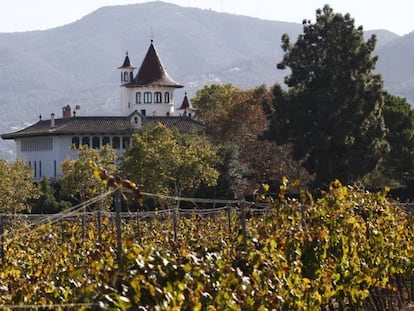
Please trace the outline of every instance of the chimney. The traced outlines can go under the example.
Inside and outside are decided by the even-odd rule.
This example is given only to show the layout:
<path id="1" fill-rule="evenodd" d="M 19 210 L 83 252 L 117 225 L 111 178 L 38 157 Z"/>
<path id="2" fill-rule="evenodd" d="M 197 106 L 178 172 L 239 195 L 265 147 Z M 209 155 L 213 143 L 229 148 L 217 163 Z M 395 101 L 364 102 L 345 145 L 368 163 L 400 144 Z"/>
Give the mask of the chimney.
<path id="1" fill-rule="evenodd" d="M 75 111 L 76 116 L 80 116 L 80 107 L 81 106 L 77 105 L 76 104 Z"/>
<path id="2" fill-rule="evenodd" d="M 55 127 L 55 114 L 53 113 L 51 113 L 51 126 L 50 124 L 51 128 L 53 128 Z"/>
<path id="3" fill-rule="evenodd" d="M 70 118 L 71 116 L 71 108 L 68 104 L 67 106 L 64 106 L 63 109 L 63 118 Z"/>

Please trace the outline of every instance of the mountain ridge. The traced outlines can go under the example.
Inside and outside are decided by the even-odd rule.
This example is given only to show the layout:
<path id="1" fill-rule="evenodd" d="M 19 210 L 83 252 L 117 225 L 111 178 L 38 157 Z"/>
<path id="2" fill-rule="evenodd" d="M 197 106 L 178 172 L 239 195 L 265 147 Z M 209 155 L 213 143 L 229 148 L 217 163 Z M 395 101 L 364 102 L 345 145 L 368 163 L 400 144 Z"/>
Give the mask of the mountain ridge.
<path id="1" fill-rule="evenodd" d="M 118 69 L 127 51 L 134 66 L 139 67 L 152 39 L 168 72 L 172 78 L 186 86 L 175 95 L 176 106 L 181 103 L 185 91 L 191 96 L 207 83 L 231 83 L 240 88 L 251 88 L 264 84 L 270 86 L 276 83 L 282 84 L 286 72 L 275 69 L 276 65 L 282 58 L 281 37 L 286 32 L 294 42 L 303 29 L 302 24 L 267 20 L 202 9 L 181 7 L 172 3 L 156 2 L 102 7 L 74 22 L 46 30 L 0 34 L 0 108 L 8 113 L 0 117 L 0 132 L 9 132 L 13 128 L 36 122 L 40 115 L 47 119 L 54 112 L 58 118 L 64 105 L 81 105 L 81 115 L 119 115 L 119 73 Z M 410 62 L 410 48 L 414 49 L 413 35 L 400 36 L 385 30 L 371 30 L 364 33 L 366 39 L 375 32 L 378 39 L 376 52 L 379 56 L 377 71 L 383 75 L 386 88 L 414 103 L 414 66 L 402 66 L 401 62 Z M 3 141 L 0 145 L 0 155 L 9 154 L 10 145 L 3 149 Z M 395 50 L 399 51 L 398 60 L 392 55 Z M 401 45 L 406 47 L 404 51 L 399 50 Z"/>

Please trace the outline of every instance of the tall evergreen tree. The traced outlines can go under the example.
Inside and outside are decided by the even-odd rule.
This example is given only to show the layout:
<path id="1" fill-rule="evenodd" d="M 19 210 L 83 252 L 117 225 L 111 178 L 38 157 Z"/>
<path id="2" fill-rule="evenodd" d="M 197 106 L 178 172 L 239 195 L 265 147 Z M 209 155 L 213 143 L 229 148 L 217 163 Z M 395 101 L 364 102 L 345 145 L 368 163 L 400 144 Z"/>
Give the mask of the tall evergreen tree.
<path id="1" fill-rule="evenodd" d="M 388 130 L 386 138 L 390 145 L 390 151 L 385 160 L 383 169 L 384 173 L 388 178 L 398 182 L 403 185 L 406 185 L 414 181 L 414 111 L 406 99 L 388 94 L 386 97 L 383 115 Z"/>
<path id="2" fill-rule="evenodd" d="M 355 182 L 375 168 L 388 148 L 385 138 L 385 127 L 381 111 L 384 103 L 384 94 L 382 78 L 373 72 L 378 57 L 371 55 L 375 47 L 376 39 L 374 35 L 365 42 L 362 27 L 354 28 L 354 21 L 349 14 L 342 15 L 334 12 L 327 4 L 324 8 L 316 10 L 316 23 L 304 19 L 302 32 L 295 44 L 291 44 L 289 37 L 285 34 L 282 38 L 282 47 L 285 53 L 283 59 L 278 65 L 279 69 L 290 68 L 290 75 L 285 78 L 285 82 L 289 88 L 287 92 L 278 87 L 274 87 L 274 99 L 266 109 L 271 123 L 267 136 L 275 140 L 280 144 L 292 143 L 294 159 L 301 160 L 305 168 L 315 175 L 317 185 L 325 185 L 330 181 L 337 178 L 345 182 Z"/>

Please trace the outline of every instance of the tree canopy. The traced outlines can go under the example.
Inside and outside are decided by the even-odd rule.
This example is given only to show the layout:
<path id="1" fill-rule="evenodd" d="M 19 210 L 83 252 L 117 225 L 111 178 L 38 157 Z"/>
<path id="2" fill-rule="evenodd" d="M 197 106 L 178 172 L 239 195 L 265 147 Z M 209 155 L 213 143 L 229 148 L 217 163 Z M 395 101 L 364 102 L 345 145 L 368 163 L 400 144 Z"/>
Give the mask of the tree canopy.
<path id="1" fill-rule="evenodd" d="M 98 149 L 90 148 L 84 144 L 78 151 L 79 159 L 67 159 L 62 162 L 62 171 L 64 174 L 61 181 L 62 185 L 62 192 L 67 196 L 78 201 L 83 202 L 90 198 L 106 191 L 106 187 L 94 177 L 93 170 L 90 164 L 91 161 L 110 172 L 115 172 L 116 168 L 115 163 L 117 159 L 117 155 L 115 150 L 106 145 Z"/>
<path id="2" fill-rule="evenodd" d="M 181 195 L 182 192 L 192 190 L 198 187 L 202 182 L 208 185 L 215 185 L 219 174 L 215 168 L 219 160 L 216 152 L 212 145 L 203 136 L 186 133 L 181 133 L 176 130 L 169 129 L 164 124 L 158 124 L 155 126 L 149 126 L 142 129 L 137 133 L 132 136 L 132 144 L 130 149 L 126 153 L 120 166 L 121 176 L 128 178 L 135 182 L 142 191 L 171 195 Z"/>
<path id="3" fill-rule="evenodd" d="M 247 180 L 246 191 L 251 192 L 256 188 L 258 183 L 270 183 L 275 180 L 279 181 L 283 175 L 288 174 L 292 167 L 296 168 L 296 164 L 291 159 L 287 150 L 290 148 L 283 148 L 270 141 L 260 139 L 268 127 L 268 121 L 263 109 L 262 102 L 271 100 L 273 93 L 265 86 L 260 86 L 252 89 L 242 90 L 230 84 L 213 84 L 200 89 L 192 100 L 193 105 L 197 110 L 197 116 L 206 125 L 207 133 L 217 145 L 232 145 L 238 149 L 238 159 L 244 170 L 244 175 Z"/>
<path id="4" fill-rule="evenodd" d="M 414 112 L 407 100 L 400 97 L 387 94 L 385 100 L 385 104 L 383 114 L 386 126 L 388 130 L 386 138 L 390 146 L 390 152 L 385 158 L 383 166 L 383 172 L 388 178 L 400 183 L 406 185 L 414 180 Z"/>
<path id="5" fill-rule="evenodd" d="M 37 199 L 39 196 L 39 190 L 33 182 L 33 170 L 23 161 L 6 162 L 4 159 L 0 159 L 0 211 L 12 213 L 26 211 L 30 211 L 31 207 L 29 203 L 33 199 Z"/>
<path id="6" fill-rule="evenodd" d="M 278 65 L 278 69 L 290 68 L 290 74 L 284 79 L 289 89 L 285 91 L 278 87 L 273 88 L 274 97 L 272 102 L 268 103 L 266 109 L 270 122 L 269 130 L 266 136 L 280 144 L 292 144 L 294 158 L 300 161 L 309 172 L 315 174 L 315 182 L 319 185 L 325 185 L 336 178 L 348 182 L 357 182 L 376 167 L 389 148 L 385 139 L 386 132 L 382 112 L 384 97 L 383 83 L 380 75 L 373 73 L 378 58 L 372 55 L 375 47 L 376 39 L 374 35 L 365 42 L 362 27 L 355 28 L 354 21 L 349 14 L 342 15 L 334 12 L 327 4 L 323 9 L 316 10 L 316 23 L 307 20 L 303 21 L 303 34 L 299 35 L 295 44 L 291 44 L 289 37 L 285 34 L 282 38 L 282 48 L 285 53 L 283 59 Z"/>

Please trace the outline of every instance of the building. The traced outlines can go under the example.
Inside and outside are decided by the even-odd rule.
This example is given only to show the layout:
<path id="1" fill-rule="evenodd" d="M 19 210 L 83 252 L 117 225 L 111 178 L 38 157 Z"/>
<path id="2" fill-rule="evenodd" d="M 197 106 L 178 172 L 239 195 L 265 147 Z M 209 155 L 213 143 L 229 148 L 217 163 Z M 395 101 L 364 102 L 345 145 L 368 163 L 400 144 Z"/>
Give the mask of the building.
<path id="1" fill-rule="evenodd" d="M 176 116 L 174 109 L 174 90 L 183 86 L 172 79 L 168 74 L 151 40 L 149 48 L 137 73 L 134 72 L 136 68 L 131 62 L 127 52 L 122 65 L 118 68 L 121 74 L 120 97 L 120 116 L 81 116 L 79 105 L 73 108 L 68 105 L 62 108 L 62 118 L 57 118 L 53 112 L 48 120 L 39 119 L 36 123 L 18 131 L 0 135 L 4 139 L 16 140 L 16 155 L 17 159 L 26 161 L 33 170 L 35 180 L 39 180 L 44 176 L 48 178 L 55 178 L 61 176 L 61 162 L 68 157 L 77 159 L 77 149 L 81 145 L 87 145 L 92 148 L 98 148 L 107 144 L 123 153 L 131 142 L 131 136 L 135 131 L 143 126 L 160 122 L 170 127 L 174 127 L 181 131 L 188 131 L 202 128 L 202 124 L 192 118 L 186 111 L 190 111 L 188 107 L 184 114 Z M 186 95 L 181 106 L 189 105 Z"/>

